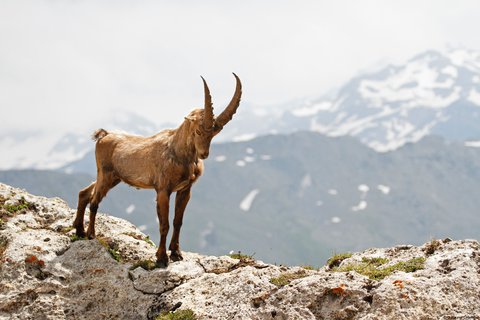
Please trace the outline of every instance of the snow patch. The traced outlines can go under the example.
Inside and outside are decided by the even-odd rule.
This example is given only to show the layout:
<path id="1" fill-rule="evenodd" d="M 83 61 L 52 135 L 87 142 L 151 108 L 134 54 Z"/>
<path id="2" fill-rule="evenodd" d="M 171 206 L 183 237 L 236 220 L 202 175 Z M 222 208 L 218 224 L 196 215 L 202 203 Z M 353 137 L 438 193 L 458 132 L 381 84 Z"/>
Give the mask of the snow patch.
<path id="1" fill-rule="evenodd" d="M 222 162 L 226 160 L 228 158 L 224 155 L 220 155 L 218 156 L 217 156 L 213 159 L 217 162 Z"/>
<path id="2" fill-rule="evenodd" d="M 480 106 L 480 92 L 477 91 L 473 88 L 472 88 L 469 93 L 468 100 L 472 102 L 478 106 Z"/>
<path id="3" fill-rule="evenodd" d="M 260 158 L 262 160 L 271 160 L 272 158 L 272 156 L 270 155 L 261 155 Z"/>
<path id="4" fill-rule="evenodd" d="M 351 210 L 355 212 L 361 211 L 366 209 L 367 207 L 367 202 L 363 200 L 357 205 L 352 207 Z"/>
<path id="5" fill-rule="evenodd" d="M 323 201 L 319 200 L 317 201 L 316 202 L 316 206 L 322 206 L 323 205 Z"/>
<path id="6" fill-rule="evenodd" d="M 338 193 L 339 192 L 335 189 L 329 189 L 328 192 L 328 194 L 333 195 L 337 195 Z"/>
<path id="7" fill-rule="evenodd" d="M 454 78 L 456 78 L 458 76 L 458 72 L 457 68 L 456 68 L 452 66 L 446 66 L 440 71 L 444 74 L 446 74 L 452 76 Z"/>
<path id="8" fill-rule="evenodd" d="M 296 110 L 291 111 L 292 114 L 297 117 L 306 117 L 315 115 L 317 112 L 322 111 L 328 111 L 332 106 L 332 102 L 328 101 L 324 101 L 310 106 L 307 106 L 295 109 Z"/>
<path id="9" fill-rule="evenodd" d="M 134 204 L 130 204 L 125 210 L 126 213 L 128 214 L 132 214 L 135 209 L 135 205 Z"/>
<path id="10" fill-rule="evenodd" d="M 302 190 L 307 188 L 311 186 L 312 184 L 312 180 L 310 175 L 308 174 L 306 174 L 302 179 L 300 186 L 302 189 Z"/>
<path id="11" fill-rule="evenodd" d="M 439 73 L 434 69 L 430 68 L 430 66 L 422 61 L 411 61 L 401 70 L 385 80 L 362 80 L 359 85 L 358 91 L 362 97 L 371 102 L 372 106 L 377 108 L 381 108 L 389 103 L 400 101 L 408 101 L 416 103 L 420 106 L 425 107 L 445 107 L 447 102 L 459 97 L 455 95 L 445 98 L 436 96 L 434 89 L 445 89 L 453 87 L 454 81 L 450 78 L 442 82 L 438 81 Z M 446 72 L 454 73 L 453 69 L 447 67 Z"/>
<path id="12" fill-rule="evenodd" d="M 480 141 L 467 141 L 463 144 L 467 147 L 476 147 L 480 148 Z"/>
<path id="13" fill-rule="evenodd" d="M 358 186 L 358 190 L 361 192 L 364 192 L 365 193 L 369 191 L 370 189 L 367 185 L 363 184 L 361 184 Z"/>
<path id="14" fill-rule="evenodd" d="M 377 187 L 378 190 L 382 192 L 382 193 L 386 195 L 390 193 L 390 187 L 389 187 L 385 185 L 379 184 Z"/>
<path id="15" fill-rule="evenodd" d="M 255 133 L 247 133 L 249 134 L 245 134 L 233 137 L 232 140 L 234 142 L 239 142 L 248 141 L 253 139 L 257 136 L 256 135 Z"/>
<path id="16" fill-rule="evenodd" d="M 255 199 L 259 192 L 259 190 L 257 189 L 253 189 L 255 190 L 250 191 L 246 196 L 241 202 L 239 206 L 242 211 L 248 212 L 250 209 Z"/>
<path id="17" fill-rule="evenodd" d="M 249 147 L 246 149 L 246 153 L 249 154 L 253 154 L 254 153 L 254 149 Z"/>
<path id="18" fill-rule="evenodd" d="M 462 49 L 458 50 L 455 50 L 449 54 L 450 58 L 450 59 L 454 65 L 461 66 L 463 66 L 465 62 L 465 61 L 469 59 L 469 55 L 467 51 L 465 50 L 460 50 Z"/>
<path id="19" fill-rule="evenodd" d="M 361 193 L 361 199 L 365 199 L 367 195 L 367 194 L 370 189 L 366 184 L 360 184 L 358 187 L 358 189 Z"/>
<path id="20" fill-rule="evenodd" d="M 236 161 L 236 165 L 240 167 L 242 167 L 246 166 L 246 165 L 245 161 L 241 160 L 237 160 L 239 161 Z"/>
<path id="21" fill-rule="evenodd" d="M 251 156 L 245 156 L 244 159 L 245 162 L 249 162 L 250 163 L 255 161 L 255 158 Z"/>
<path id="22" fill-rule="evenodd" d="M 337 224 L 341 222 L 341 218 L 340 218 L 336 216 L 335 216 L 331 218 L 331 222 L 335 224 Z"/>
<path id="23" fill-rule="evenodd" d="M 138 229 L 143 232 L 143 231 L 147 230 L 147 225 L 141 225 L 137 227 L 139 228 Z"/>

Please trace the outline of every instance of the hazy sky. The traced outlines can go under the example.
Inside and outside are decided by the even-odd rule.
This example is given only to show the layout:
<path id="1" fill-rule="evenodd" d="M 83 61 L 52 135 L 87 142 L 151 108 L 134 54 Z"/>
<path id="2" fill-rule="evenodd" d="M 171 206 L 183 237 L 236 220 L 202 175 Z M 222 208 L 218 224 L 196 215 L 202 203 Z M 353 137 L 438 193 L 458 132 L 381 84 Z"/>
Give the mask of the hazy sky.
<path id="1" fill-rule="evenodd" d="M 361 72 L 387 62 L 399 63 L 426 49 L 443 49 L 447 44 L 480 50 L 480 5 L 478 1 L 397 1 L 364 1 L 360 0 L 342 1 L 289 1 L 271 0 L 214 1 L 74 0 L 41 1 L 0 0 L 0 133 L 26 128 L 71 129 L 81 128 L 92 119 L 108 116 L 112 109 L 119 108 L 135 111 L 158 123 L 169 121 L 177 122 L 192 108 L 204 104 L 200 74 L 207 78 L 217 110 L 228 102 L 234 90 L 233 70 L 240 76 L 244 84 L 243 100 L 255 105 L 272 105 L 298 98 L 319 96 Z"/>

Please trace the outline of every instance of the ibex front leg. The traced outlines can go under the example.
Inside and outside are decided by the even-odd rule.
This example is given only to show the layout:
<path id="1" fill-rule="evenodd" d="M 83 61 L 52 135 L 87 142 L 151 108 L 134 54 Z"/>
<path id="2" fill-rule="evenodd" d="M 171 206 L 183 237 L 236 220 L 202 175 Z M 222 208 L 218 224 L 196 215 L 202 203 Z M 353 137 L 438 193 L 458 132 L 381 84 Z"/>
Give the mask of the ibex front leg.
<path id="1" fill-rule="evenodd" d="M 169 202 L 170 194 L 165 191 L 157 191 L 157 214 L 159 222 L 160 228 L 160 244 L 158 249 L 156 253 L 157 260 L 156 264 L 160 267 L 168 267 L 168 256 L 166 252 L 166 240 L 169 229 Z"/>
<path id="2" fill-rule="evenodd" d="M 172 238 L 169 247 L 171 251 L 170 259 L 174 261 L 178 261 L 183 260 L 183 257 L 180 250 L 179 243 L 179 238 L 180 230 L 182 225 L 184 212 L 190 198 L 191 192 L 191 185 L 185 189 L 177 192 L 175 202 L 175 215 L 173 224 L 174 228 Z"/>

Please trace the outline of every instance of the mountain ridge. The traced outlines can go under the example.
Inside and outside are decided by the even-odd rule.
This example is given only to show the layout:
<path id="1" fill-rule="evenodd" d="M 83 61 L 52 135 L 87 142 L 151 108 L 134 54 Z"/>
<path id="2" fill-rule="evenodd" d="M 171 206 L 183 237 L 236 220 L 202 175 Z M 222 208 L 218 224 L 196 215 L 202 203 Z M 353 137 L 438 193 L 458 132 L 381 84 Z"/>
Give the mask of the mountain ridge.
<path id="1" fill-rule="evenodd" d="M 378 153 L 350 137 L 329 138 L 315 132 L 298 132 L 293 134 L 265 136 L 249 141 L 212 145 L 210 156 L 205 162 L 205 173 L 193 187 L 192 196 L 185 215 L 183 241 L 185 248 L 206 254 L 224 254 L 232 250 L 253 253 L 264 261 L 291 264 L 324 262 L 333 252 L 362 250 L 368 247 L 391 246 L 408 241 L 414 244 L 421 244 L 433 237 L 478 238 L 480 222 L 477 212 L 480 205 L 474 191 L 479 189 L 480 148 L 466 148 L 462 143 L 449 142 L 440 137 L 431 136 L 388 153 Z M 34 193 L 64 197 L 71 206 L 76 206 L 78 191 L 95 179 L 94 156 L 90 154 L 83 164 L 70 168 L 72 174 L 31 171 L 0 171 L 0 181 L 25 188 Z M 137 225 L 154 240 L 159 241 L 155 209 L 154 192 L 147 190 L 137 191 L 123 183 L 112 190 L 100 205 L 100 210 L 106 210 Z"/>

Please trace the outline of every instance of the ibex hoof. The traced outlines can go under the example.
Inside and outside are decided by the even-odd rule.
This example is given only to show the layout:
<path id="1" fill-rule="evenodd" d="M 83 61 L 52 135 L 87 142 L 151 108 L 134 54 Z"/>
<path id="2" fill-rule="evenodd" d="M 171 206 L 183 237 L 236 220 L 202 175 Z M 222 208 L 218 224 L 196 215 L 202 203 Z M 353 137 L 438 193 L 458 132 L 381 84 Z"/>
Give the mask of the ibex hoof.
<path id="1" fill-rule="evenodd" d="M 183 259 L 183 257 L 180 251 L 172 251 L 170 257 L 171 260 L 174 261 L 182 261 Z"/>
<path id="2" fill-rule="evenodd" d="M 165 260 L 161 260 L 157 259 L 156 264 L 157 267 L 160 268 L 167 268 L 168 266 L 168 258 Z"/>
<path id="3" fill-rule="evenodd" d="M 84 238 L 85 236 L 85 230 L 82 228 L 78 228 L 77 226 L 76 231 L 76 233 L 77 237 Z"/>
<path id="4" fill-rule="evenodd" d="M 90 230 L 89 230 L 88 229 L 86 234 L 88 238 L 89 240 L 90 238 L 90 240 L 95 238 L 96 237 L 95 234 L 94 230 L 92 233 Z"/>

